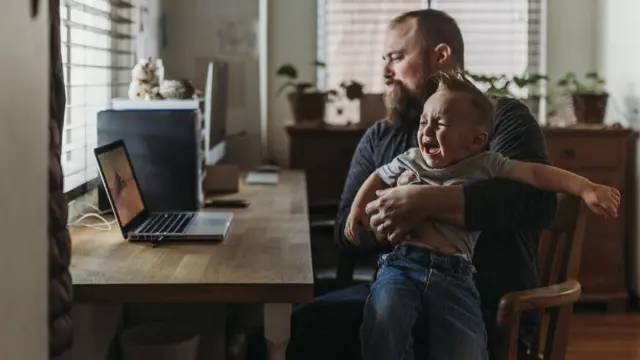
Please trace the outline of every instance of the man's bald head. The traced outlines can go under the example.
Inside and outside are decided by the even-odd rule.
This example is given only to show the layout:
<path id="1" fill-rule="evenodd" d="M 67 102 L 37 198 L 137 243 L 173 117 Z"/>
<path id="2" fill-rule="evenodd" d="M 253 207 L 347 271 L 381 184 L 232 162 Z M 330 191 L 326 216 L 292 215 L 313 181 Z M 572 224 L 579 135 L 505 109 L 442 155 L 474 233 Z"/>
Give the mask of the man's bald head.
<path id="1" fill-rule="evenodd" d="M 411 22 L 415 23 L 415 35 L 420 44 L 424 52 L 428 52 L 441 43 L 450 46 L 452 57 L 456 64 L 456 68 L 464 69 L 464 47 L 463 38 L 460 29 L 454 19 L 442 11 L 431 9 L 422 9 L 403 13 L 391 21 L 390 26 L 392 28 L 400 24 Z"/>

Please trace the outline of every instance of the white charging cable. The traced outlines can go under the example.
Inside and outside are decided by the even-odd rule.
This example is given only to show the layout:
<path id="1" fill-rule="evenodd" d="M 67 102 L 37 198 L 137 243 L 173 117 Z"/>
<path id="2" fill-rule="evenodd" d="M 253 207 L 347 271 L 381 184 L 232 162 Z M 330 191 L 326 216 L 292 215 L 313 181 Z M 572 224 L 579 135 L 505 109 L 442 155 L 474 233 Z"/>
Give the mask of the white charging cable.
<path id="1" fill-rule="evenodd" d="M 79 202 L 75 201 L 70 202 L 68 206 L 71 207 L 77 204 L 90 208 L 97 212 L 92 212 L 83 214 L 79 218 L 72 222 L 68 223 L 68 226 L 73 227 L 85 227 L 103 231 L 107 231 L 111 230 L 111 225 L 115 224 L 116 220 L 109 221 L 101 215 L 109 211 L 103 211 L 94 205 L 89 203 L 83 202 Z M 100 220 L 100 223 L 83 223 L 83 219 L 84 220 L 88 218 L 96 218 Z"/>

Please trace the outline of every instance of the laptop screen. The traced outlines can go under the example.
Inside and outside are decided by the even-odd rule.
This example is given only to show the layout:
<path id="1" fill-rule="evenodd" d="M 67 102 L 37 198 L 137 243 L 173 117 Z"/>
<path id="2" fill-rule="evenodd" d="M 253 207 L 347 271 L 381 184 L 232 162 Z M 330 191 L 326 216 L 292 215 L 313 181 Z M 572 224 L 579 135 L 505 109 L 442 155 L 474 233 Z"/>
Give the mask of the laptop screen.
<path id="1" fill-rule="evenodd" d="M 102 153 L 97 156 L 97 160 L 102 171 L 103 180 L 105 183 L 105 188 L 110 194 L 113 209 L 120 221 L 122 227 L 126 226 L 139 214 L 144 210 L 144 203 L 133 174 L 132 168 L 123 146 L 118 146 L 111 150 Z"/>

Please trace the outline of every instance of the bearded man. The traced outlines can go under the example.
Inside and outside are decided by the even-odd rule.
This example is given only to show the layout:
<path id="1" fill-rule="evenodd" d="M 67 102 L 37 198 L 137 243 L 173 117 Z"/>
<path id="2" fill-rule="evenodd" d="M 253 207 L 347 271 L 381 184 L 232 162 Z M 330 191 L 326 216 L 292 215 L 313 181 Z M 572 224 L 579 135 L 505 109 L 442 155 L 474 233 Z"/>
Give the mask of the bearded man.
<path id="1" fill-rule="evenodd" d="M 372 228 L 396 246 L 414 226 L 427 219 L 435 219 L 463 226 L 470 231 L 482 231 L 473 260 L 476 271 L 475 281 L 480 294 L 490 351 L 492 347 L 497 307 L 500 299 L 505 293 L 538 287 L 537 249 L 540 232 L 553 220 L 556 203 L 555 195 L 511 180 L 492 179 L 452 186 L 404 185 L 382 191 L 377 199 L 366 207 Z M 464 69 L 464 46 L 461 32 L 455 21 L 444 12 L 429 9 L 404 13 L 390 23 L 385 44 L 383 77 L 387 86 L 385 96 L 388 117 L 369 128 L 361 139 L 353 157 L 342 195 L 335 227 L 335 240 L 342 251 L 364 253 L 388 250 L 372 233 L 361 227 L 358 231 L 359 245 L 353 245 L 344 237 L 344 228 L 350 207 L 359 188 L 371 173 L 408 149 L 417 146 L 416 134 L 424 99 L 430 93 L 424 82 L 435 71 Z M 288 360 L 335 359 L 360 359 L 359 329 L 362 322 L 363 307 L 369 292 L 369 285 L 361 285 L 326 294 L 294 310 L 287 356 Z M 496 103 L 496 124 L 488 148 L 509 158 L 524 161 L 548 163 L 544 137 L 538 124 L 526 106 L 516 100 L 504 98 Z M 520 332 L 520 350 L 527 351 L 537 329 L 539 313 L 523 314 Z M 430 330 L 418 320 L 414 327 L 414 351 L 417 358 L 427 358 L 429 351 L 424 346 Z"/>

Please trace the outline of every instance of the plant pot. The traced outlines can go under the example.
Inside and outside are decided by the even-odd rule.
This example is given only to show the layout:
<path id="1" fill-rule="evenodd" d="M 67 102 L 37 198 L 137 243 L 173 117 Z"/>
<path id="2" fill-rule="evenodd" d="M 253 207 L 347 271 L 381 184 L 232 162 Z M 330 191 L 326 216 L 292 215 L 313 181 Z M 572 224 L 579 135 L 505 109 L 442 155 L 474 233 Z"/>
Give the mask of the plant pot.
<path id="1" fill-rule="evenodd" d="M 605 93 L 572 93 L 572 100 L 575 116 L 578 123 L 591 124 L 600 124 L 604 122 L 605 113 L 607 104 L 608 97 L 609 95 Z"/>
<path id="2" fill-rule="evenodd" d="M 289 101 L 293 115 L 295 124 L 306 123 L 320 123 L 324 121 L 325 109 L 327 94 L 323 92 L 311 92 L 307 93 L 292 93 L 288 95 Z"/>

